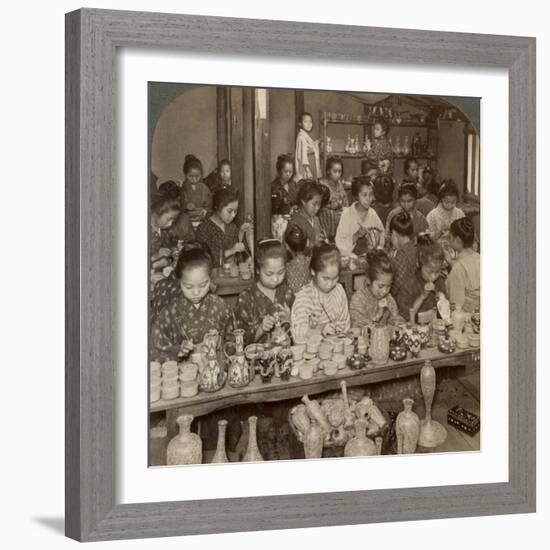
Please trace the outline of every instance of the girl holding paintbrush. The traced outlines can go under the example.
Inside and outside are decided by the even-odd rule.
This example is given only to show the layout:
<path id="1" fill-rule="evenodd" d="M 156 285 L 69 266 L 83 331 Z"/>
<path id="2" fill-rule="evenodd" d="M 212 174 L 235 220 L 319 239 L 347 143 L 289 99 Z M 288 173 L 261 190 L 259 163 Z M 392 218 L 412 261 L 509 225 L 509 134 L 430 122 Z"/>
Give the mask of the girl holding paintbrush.
<path id="1" fill-rule="evenodd" d="M 226 259 L 234 257 L 239 253 L 248 251 L 245 243 L 249 243 L 253 237 L 253 224 L 248 220 L 239 227 L 234 222 L 239 206 L 239 198 L 235 190 L 230 187 L 218 190 L 214 195 L 212 203 L 213 209 L 212 215 L 200 224 L 196 231 L 196 239 L 210 249 L 214 267 L 221 267 Z"/>

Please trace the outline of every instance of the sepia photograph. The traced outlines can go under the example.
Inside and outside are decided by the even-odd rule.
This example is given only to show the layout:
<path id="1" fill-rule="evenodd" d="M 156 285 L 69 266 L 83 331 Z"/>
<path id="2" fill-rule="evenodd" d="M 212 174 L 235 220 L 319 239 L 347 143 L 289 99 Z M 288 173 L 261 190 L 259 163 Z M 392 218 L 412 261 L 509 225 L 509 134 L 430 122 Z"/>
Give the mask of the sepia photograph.
<path id="1" fill-rule="evenodd" d="M 246 87 L 160 82 L 148 82 L 149 226 L 148 256 L 149 270 L 149 379 L 149 466 L 316 459 L 480 451 L 480 99 L 393 93 Z"/>

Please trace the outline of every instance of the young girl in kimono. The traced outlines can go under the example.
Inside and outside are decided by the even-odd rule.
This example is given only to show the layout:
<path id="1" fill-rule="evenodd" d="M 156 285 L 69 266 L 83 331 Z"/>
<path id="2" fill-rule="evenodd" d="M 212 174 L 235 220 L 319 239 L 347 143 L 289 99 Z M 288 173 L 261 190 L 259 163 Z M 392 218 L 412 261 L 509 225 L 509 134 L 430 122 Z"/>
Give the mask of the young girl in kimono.
<path id="1" fill-rule="evenodd" d="M 351 323 L 353 327 L 363 327 L 378 323 L 387 324 L 403 320 L 399 313 L 395 300 L 390 294 L 393 278 L 393 269 L 390 260 L 384 251 L 377 250 L 367 253 L 367 264 L 366 279 L 363 287 L 354 293 L 350 302 Z"/>
<path id="2" fill-rule="evenodd" d="M 272 214 L 289 214 L 293 206 L 295 206 L 297 201 L 298 186 L 294 179 L 294 159 L 289 155 L 284 154 L 278 156 L 276 164 L 277 176 L 271 184 L 272 208 Z"/>
<path id="3" fill-rule="evenodd" d="M 307 240 L 307 246 L 309 251 L 313 246 L 320 244 L 325 239 L 325 235 L 322 229 L 318 215 L 321 205 L 323 189 L 319 184 L 311 180 L 306 180 L 298 182 L 299 188 L 297 197 L 298 209 L 292 216 L 289 222 L 288 227 L 298 225 L 305 233 Z"/>
<path id="4" fill-rule="evenodd" d="M 438 193 L 439 203 L 433 210 L 428 213 L 427 218 L 428 227 L 433 239 L 439 241 L 445 246 L 448 244 L 450 226 L 454 220 L 466 217 L 464 212 L 456 206 L 459 195 L 458 188 L 455 182 L 451 179 L 447 179 L 442 182 Z"/>
<path id="5" fill-rule="evenodd" d="M 151 260 L 154 268 L 160 268 L 164 267 L 161 263 L 162 258 L 158 255 L 161 249 L 170 249 L 176 246 L 177 242 L 177 238 L 171 230 L 172 225 L 180 213 L 179 201 L 169 193 L 158 192 L 152 197 L 151 204 L 150 231 L 150 246 Z"/>
<path id="6" fill-rule="evenodd" d="M 449 293 L 449 301 L 462 308 L 464 312 L 472 313 L 475 309 L 480 307 L 480 256 L 473 248 L 475 236 L 475 231 L 473 223 L 469 218 L 465 217 L 451 222 L 449 244 L 457 254 L 456 259 L 447 258 L 452 268 L 447 280 L 447 286 Z"/>
<path id="7" fill-rule="evenodd" d="M 310 136 L 313 126 L 313 117 L 309 112 L 304 112 L 300 115 L 299 124 L 300 129 L 297 135 L 295 154 L 296 180 L 307 179 L 316 180 L 321 177 L 320 164 L 319 140 L 315 140 Z"/>
<path id="8" fill-rule="evenodd" d="M 243 240 L 244 234 L 253 230 L 251 224 L 245 222 L 238 228 L 234 221 L 239 205 L 239 199 L 235 190 L 230 187 L 217 191 L 214 196 L 212 205 L 213 211 L 211 216 L 200 224 L 196 231 L 196 239 L 206 245 L 211 252 L 214 267 L 220 267 L 224 260 L 246 250 Z"/>
<path id="9" fill-rule="evenodd" d="M 387 121 L 383 119 L 379 119 L 373 126 L 373 140 L 366 141 L 368 149 L 366 155 L 368 160 L 372 162 L 376 166 L 378 166 L 378 162 L 382 159 L 390 159 L 391 162 L 393 158 L 393 151 L 392 146 L 388 139 L 389 125 Z"/>
<path id="10" fill-rule="evenodd" d="M 196 248 L 189 250 L 183 250 L 180 254 L 174 273 L 175 278 L 179 281 L 181 291 L 158 315 L 152 329 L 152 346 L 153 356 L 158 360 L 177 360 L 193 351 L 195 345 L 201 343 L 209 330 L 216 329 L 223 339 L 231 339 L 234 328 L 234 320 L 232 311 L 223 299 L 210 292 L 211 284 L 212 259 L 205 249 Z"/>
<path id="11" fill-rule="evenodd" d="M 205 218 L 206 214 L 212 208 L 212 195 L 207 185 L 202 181 L 203 173 L 203 169 L 201 161 L 193 155 L 187 155 L 184 162 L 183 169 L 185 180 L 182 185 L 182 195 L 186 210 L 193 221 L 199 221 Z"/>
<path id="12" fill-rule="evenodd" d="M 205 181 L 211 191 L 212 195 L 219 190 L 224 188 L 231 187 L 232 183 L 232 166 L 230 160 L 224 159 L 219 162 L 215 171 L 208 176 L 209 181 Z"/>
<path id="13" fill-rule="evenodd" d="M 320 222 L 329 241 L 333 241 L 334 239 L 343 208 L 349 205 L 347 195 L 342 182 L 343 170 L 343 163 L 341 159 L 337 157 L 328 157 L 326 165 L 326 177 L 320 178 L 319 183 L 329 189 L 328 203 L 320 209 L 319 214 Z"/>
<path id="14" fill-rule="evenodd" d="M 343 287 L 339 282 L 340 268 L 340 254 L 334 245 L 323 244 L 314 248 L 310 265 L 312 280 L 297 293 L 291 312 L 291 328 L 294 342 L 298 344 L 305 343 L 310 336 L 320 334 L 324 336 L 342 334 L 350 330 L 350 319 L 347 296 Z"/>
<path id="15" fill-rule="evenodd" d="M 283 323 L 290 323 L 290 309 L 294 297 L 285 280 L 286 272 L 286 251 L 283 244 L 278 239 L 267 239 L 257 243 L 255 255 L 255 263 L 256 279 L 255 284 L 242 292 L 238 298 L 236 308 L 236 324 L 245 331 L 244 338 L 246 345 L 253 343 L 267 340 L 276 323 L 277 318 Z"/>
<path id="16" fill-rule="evenodd" d="M 427 235 L 421 235 L 418 239 L 418 267 L 413 277 L 409 280 L 408 284 L 402 285 L 395 297 L 401 316 L 409 321 L 413 315 L 415 319 L 418 312 L 430 311 L 437 306 L 437 297 L 440 292 L 446 294 L 445 282 L 441 274 L 445 259 L 443 249 L 439 243 L 435 242 Z"/>
<path id="17" fill-rule="evenodd" d="M 335 241 L 340 253 L 345 256 L 349 256 L 353 253 L 359 255 L 366 253 L 369 246 L 366 237 L 370 230 L 375 230 L 378 234 L 378 241 L 377 246 L 383 249 L 384 243 L 384 227 L 377 213 L 371 206 L 374 200 L 374 186 L 368 177 L 358 177 L 353 181 L 352 188 L 352 194 L 355 200 L 352 205 L 344 209 L 337 229 Z"/>

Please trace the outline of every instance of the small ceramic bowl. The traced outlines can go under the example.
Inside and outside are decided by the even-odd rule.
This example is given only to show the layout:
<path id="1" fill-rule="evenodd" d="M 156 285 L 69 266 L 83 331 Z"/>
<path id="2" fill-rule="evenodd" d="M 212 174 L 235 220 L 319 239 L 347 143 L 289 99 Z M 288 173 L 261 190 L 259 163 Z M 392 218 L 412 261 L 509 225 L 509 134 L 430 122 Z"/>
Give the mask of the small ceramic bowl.
<path id="1" fill-rule="evenodd" d="M 156 361 L 152 361 L 151 363 L 150 361 L 150 372 L 151 376 L 156 375 L 160 376 L 161 372 L 161 365 L 160 363 Z"/>
<path id="2" fill-rule="evenodd" d="M 336 374 L 338 370 L 338 366 L 336 362 L 334 361 L 329 360 L 321 362 L 321 365 L 325 375 L 330 376 L 334 375 Z"/>
<path id="3" fill-rule="evenodd" d="M 479 348 L 480 344 L 480 336 L 477 334 L 473 334 L 468 337 L 469 345 L 471 347 Z"/>
<path id="4" fill-rule="evenodd" d="M 327 342 L 323 342 L 319 347 L 319 358 L 323 360 L 330 360 L 332 357 L 332 346 L 331 344 Z"/>
<path id="5" fill-rule="evenodd" d="M 264 349 L 264 348 L 263 344 L 251 344 L 247 346 L 246 346 L 244 350 L 245 356 L 249 361 L 252 361 L 256 359 L 263 353 Z"/>
<path id="6" fill-rule="evenodd" d="M 198 364 L 187 362 L 180 365 L 179 378 L 180 382 L 185 382 L 194 380 L 197 378 L 198 370 Z"/>
<path id="7" fill-rule="evenodd" d="M 179 385 L 179 375 L 174 376 L 176 377 L 163 377 L 161 380 L 161 384 L 163 388 L 167 388 L 172 387 Z"/>
<path id="8" fill-rule="evenodd" d="M 304 344 L 299 344 L 291 347 L 292 354 L 295 361 L 299 361 L 302 360 L 306 347 Z"/>
<path id="9" fill-rule="evenodd" d="M 175 386 L 171 386 L 167 387 L 163 386 L 162 388 L 161 395 L 163 400 L 168 400 L 177 398 L 180 394 L 180 386 L 181 385 L 177 384 Z"/>
<path id="10" fill-rule="evenodd" d="M 317 352 L 314 353 L 307 351 L 305 353 L 304 351 L 303 358 L 305 360 L 309 360 L 317 358 L 318 354 Z"/>
<path id="11" fill-rule="evenodd" d="M 457 347 L 463 349 L 464 349 L 468 348 L 469 344 L 469 340 L 467 335 L 465 334 L 460 334 L 457 339 Z"/>
<path id="12" fill-rule="evenodd" d="M 178 365 L 176 361 L 167 361 L 162 364 L 161 370 L 163 378 L 164 377 L 177 376 L 178 372 Z"/>
<path id="13" fill-rule="evenodd" d="M 159 388 L 153 391 L 153 389 L 151 389 L 150 396 L 150 402 L 152 403 L 157 401 L 160 400 L 161 394 L 160 386 Z"/>
<path id="14" fill-rule="evenodd" d="M 346 356 L 342 354 L 337 354 L 339 355 L 334 355 L 332 360 L 336 363 L 338 371 L 339 370 L 345 368 L 346 364 Z"/>
<path id="15" fill-rule="evenodd" d="M 160 381 L 154 383 L 153 382 L 150 384 L 150 388 L 151 392 L 160 392 L 161 386 L 161 385 Z"/>
<path id="16" fill-rule="evenodd" d="M 181 397 L 192 397 L 198 393 L 198 382 L 195 380 L 191 380 L 189 381 L 182 381 L 180 384 L 180 393 Z"/>
<path id="17" fill-rule="evenodd" d="M 320 359 L 318 358 L 313 358 L 306 362 L 312 367 L 313 371 L 313 373 L 315 373 L 319 370 L 320 366 Z"/>
<path id="18" fill-rule="evenodd" d="M 344 347 L 344 339 L 340 338 L 338 338 L 333 340 L 333 354 L 339 354 L 343 353 Z"/>
<path id="19" fill-rule="evenodd" d="M 305 362 L 300 365 L 299 368 L 299 377 L 304 380 L 313 378 L 313 366 L 310 360 L 309 362 Z"/>

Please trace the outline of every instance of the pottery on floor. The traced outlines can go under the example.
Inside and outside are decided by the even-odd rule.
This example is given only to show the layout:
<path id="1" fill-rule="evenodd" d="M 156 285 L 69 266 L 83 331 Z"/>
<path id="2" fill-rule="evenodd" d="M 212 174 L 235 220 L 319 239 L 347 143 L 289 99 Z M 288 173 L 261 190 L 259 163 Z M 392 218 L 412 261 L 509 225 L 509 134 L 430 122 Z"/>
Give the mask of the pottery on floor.
<path id="1" fill-rule="evenodd" d="M 179 434 L 174 437 L 169 443 L 167 449 L 167 465 L 196 464 L 201 464 L 202 460 L 202 442 L 200 436 L 191 432 L 191 424 L 194 417 L 189 414 L 183 414 L 176 419 L 179 426 Z"/>

